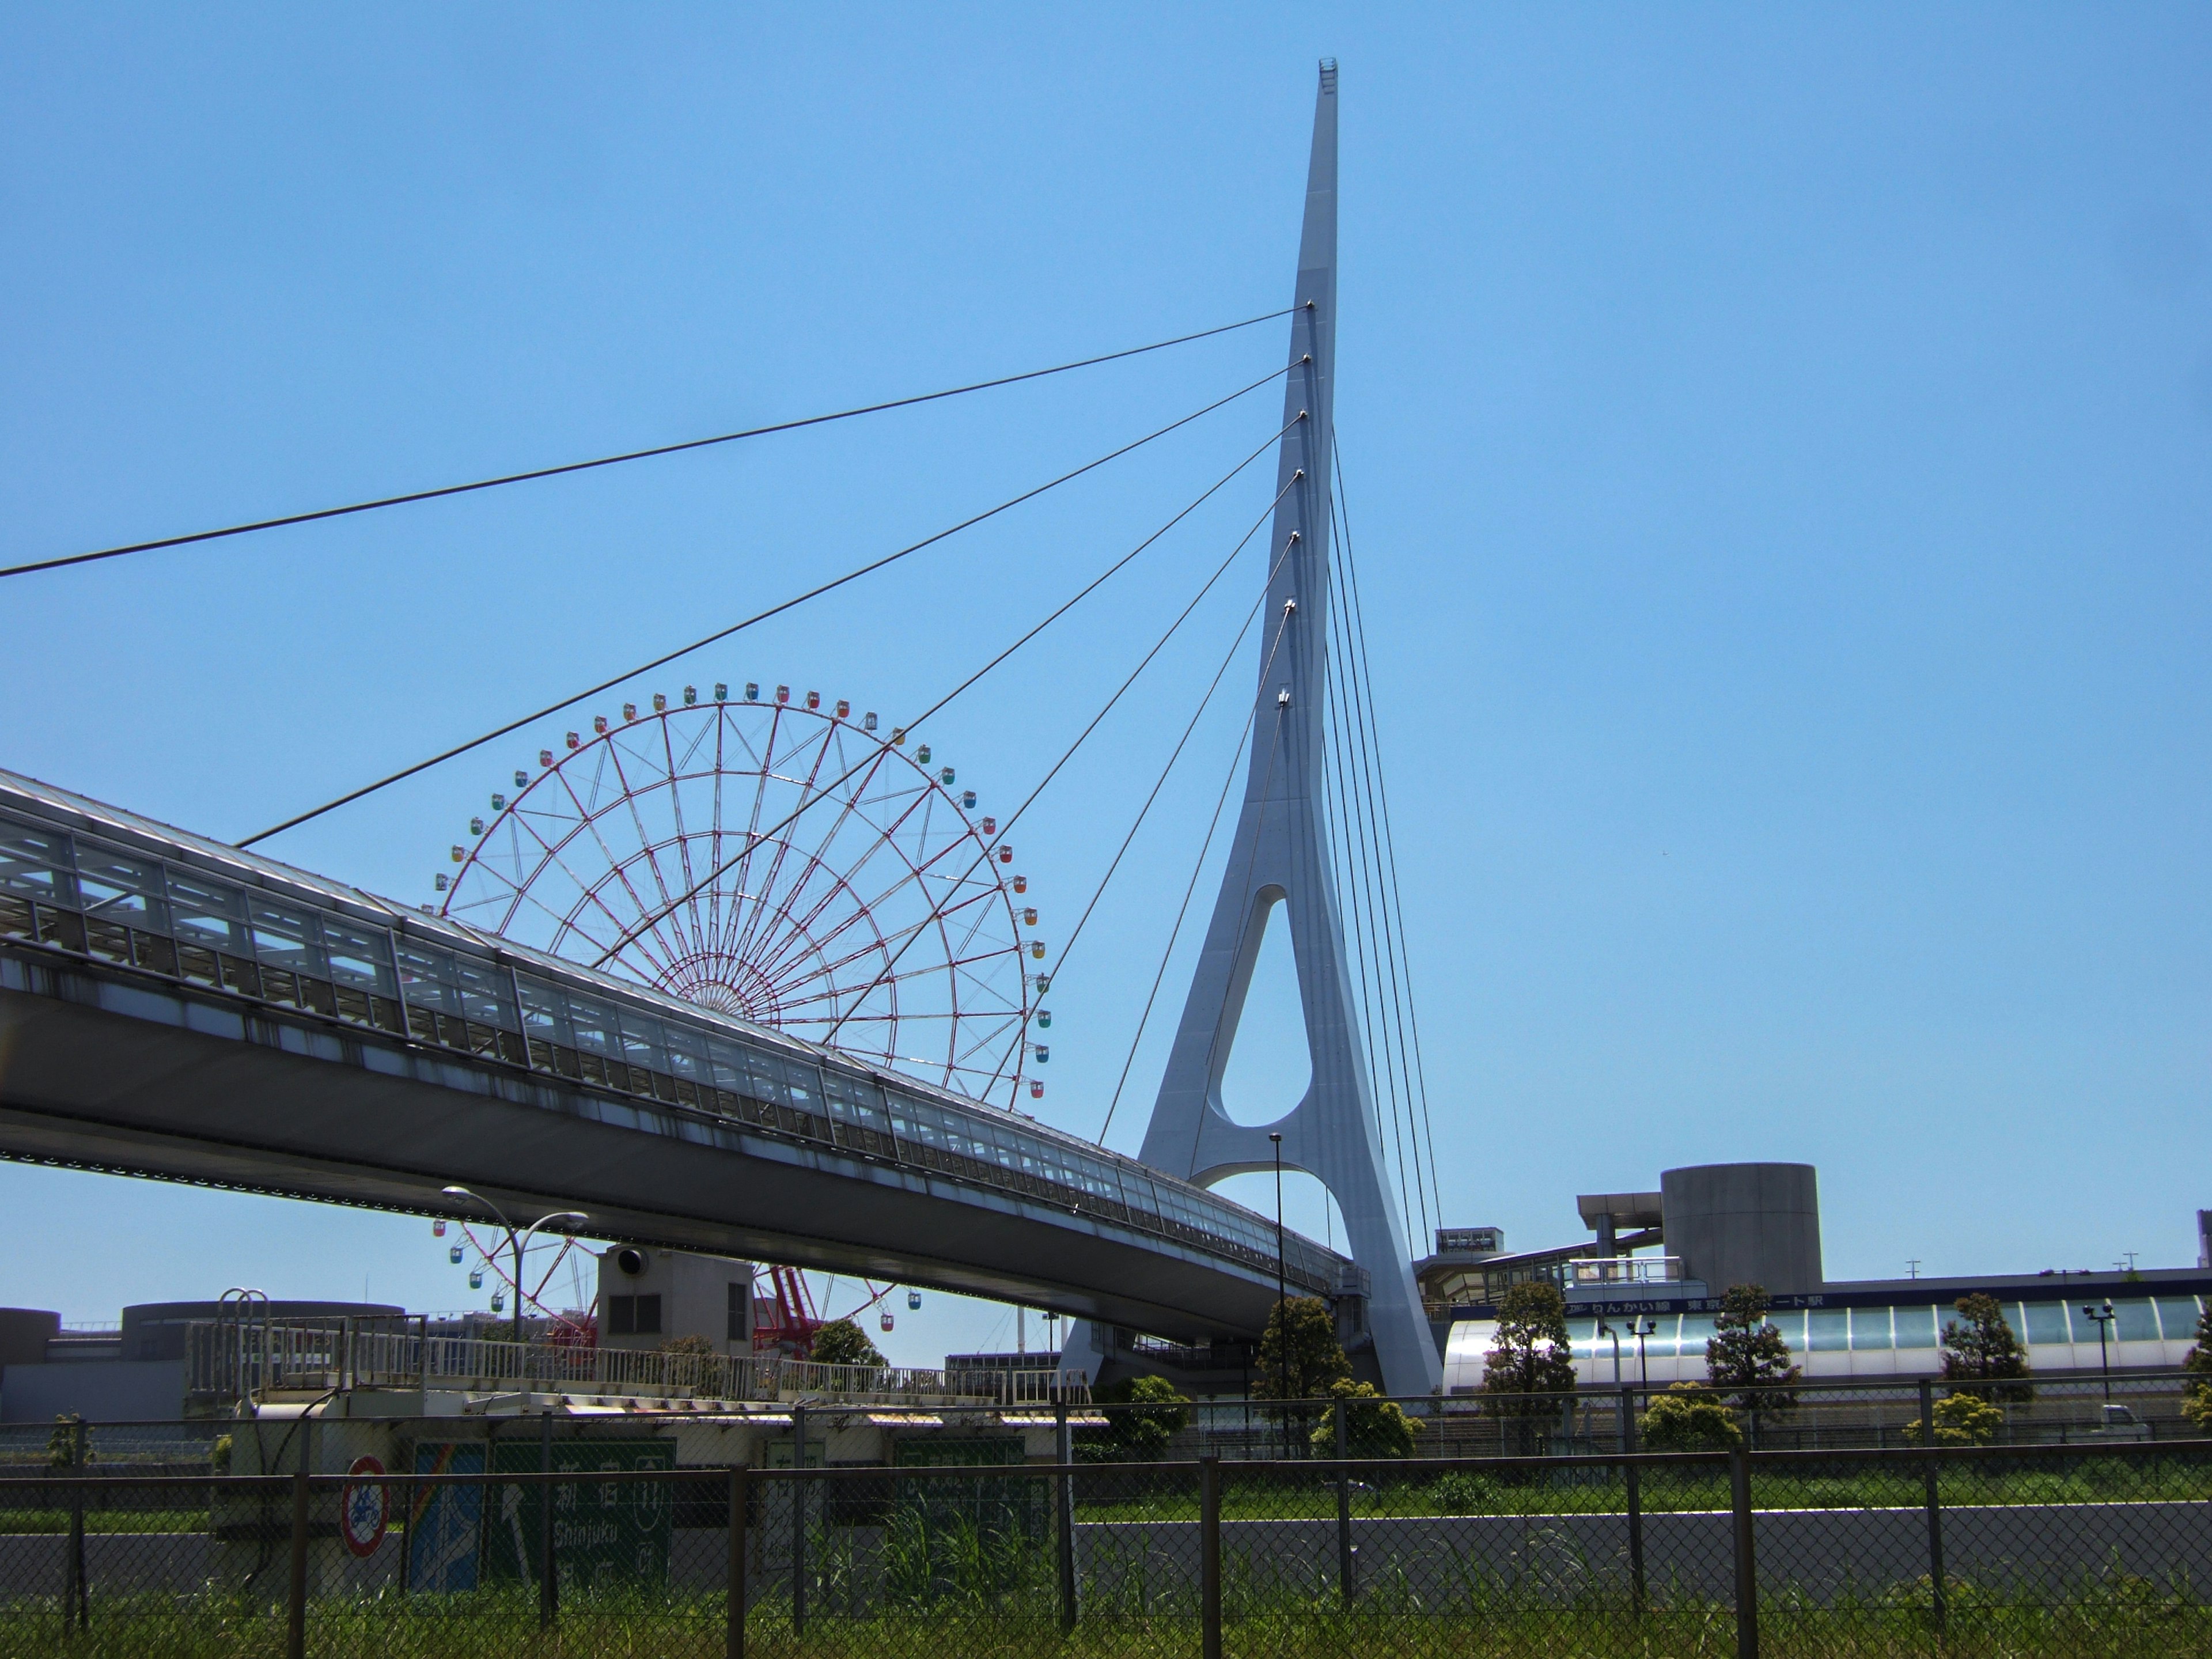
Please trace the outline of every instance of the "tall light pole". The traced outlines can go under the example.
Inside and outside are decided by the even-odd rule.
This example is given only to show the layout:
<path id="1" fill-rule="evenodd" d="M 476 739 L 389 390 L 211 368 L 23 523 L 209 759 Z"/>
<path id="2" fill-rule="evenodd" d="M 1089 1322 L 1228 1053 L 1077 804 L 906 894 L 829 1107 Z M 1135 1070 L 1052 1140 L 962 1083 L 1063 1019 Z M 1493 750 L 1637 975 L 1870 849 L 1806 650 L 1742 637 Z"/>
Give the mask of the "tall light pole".
<path id="1" fill-rule="evenodd" d="M 560 1211 L 547 1213 L 519 1232 L 502 1210 L 491 1200 L 465 1187 L 455 1184 L 441 1188 L 442 1195 L 471 1200 L 490 1212 L 507 1235 L 514 1255 L 515 1303 L 512 1339 L 519 1344 L 524 1340 L 524 1254 L 531 1237 L 551 1222 L 581 1223 L 590 1218 L 584 1212 Z"/>
<path id="2" fill-rule="evenodd" d="M 1635 1337 L 1638 1344 L 1641 1382 L 1647 1397 L 1649 1391 L 1648 1358 L 1646 1352 L 1646 1339 L 1657 1331 L 1656 1318 L 1649 1316 L 1642 1316 L 1632 1320 L 1630 1334 Z"/>
<path id="3" fill-rule="evenodd" d="M 2112 1303 L 2107 1298 L 2100 1308 L 2094 1304 L 2084 1304 L 2081 1310 L 2086 1316 L 2096 1322 L 2100 1334 L 2100 1368 L 2102 1372 L 2104 1401 L 2108 1407 L 2111 1402 L 2109 1355 L 2107 1342 L 2108 1328 L 2116 1316 Z"/>
<path id="4" fill-rule="evenodd" d="M 1286 1273 L 1282 1183 L 1282 1134 L 1279 1132 L 1269 1132 L 1273 1160 L 1277 1242 L 1278 1300 L 1275 1313 L 1278 1342 L 1279 1385 L 1286 1396 L 1289 1385 L 1289 1346 L 1286 1313 Z M 1283 1418 L 1284 1451 L 1287 1457 L 1290 1441 L 1290 1414 L 1285 1409 Z"/>
<path id="5" fill-rule="evenodd" d="M 1601 1337 L 1609 1337 L 1612 1342 L 1615 1388 L 1619 1389 L 1621 1380 L 1620 1333 L 1612 1328 L 1607 1321 L 1601 1317 L 1595 1334 Z"/>

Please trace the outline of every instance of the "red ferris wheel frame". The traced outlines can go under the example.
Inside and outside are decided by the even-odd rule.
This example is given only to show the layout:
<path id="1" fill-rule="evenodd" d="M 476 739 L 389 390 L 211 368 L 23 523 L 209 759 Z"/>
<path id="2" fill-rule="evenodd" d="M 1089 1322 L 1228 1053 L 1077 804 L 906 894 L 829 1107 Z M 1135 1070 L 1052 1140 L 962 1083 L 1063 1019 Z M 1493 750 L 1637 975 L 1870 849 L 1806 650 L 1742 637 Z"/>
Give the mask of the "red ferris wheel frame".
<path id="1" fill-rule="evenodd" d="M 1033 982 L 1022 963 L 1043 958 L 1035 908 L 1016 902 L 1027 886 L 990 817 L 972 817 L 975 792 L 957 789 L 952 767 L 933 767 L 929 746 L 876 738 L 872 714 L 854 720 L 843 701 L 825 711 L 812 691 L 800 707 L 779 686 L 775 701 L 729 701 L 720 685 L 710 702 L 687 686 L 680 704 L 655 695 L 649 712 L 625 703 L 620 721 L 601 716 L 515 775 L 516 791 L 492 796 L 493 817 L 471 821 L 472 842 L 458 846 L 441 913 L 623 975 L 683 998 L 1003 1106 L 1042 1088 L 1028 1073 Z"/>

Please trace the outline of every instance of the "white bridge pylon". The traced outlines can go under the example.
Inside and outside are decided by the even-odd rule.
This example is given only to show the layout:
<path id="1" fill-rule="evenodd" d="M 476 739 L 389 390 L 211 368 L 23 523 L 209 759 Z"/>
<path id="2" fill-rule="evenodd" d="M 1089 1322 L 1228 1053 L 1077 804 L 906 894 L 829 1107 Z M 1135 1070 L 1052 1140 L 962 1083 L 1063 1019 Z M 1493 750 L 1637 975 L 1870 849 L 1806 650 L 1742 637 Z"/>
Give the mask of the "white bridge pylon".
<path id="1" fill-rule="evenodd" d="M 1244 797 L 1227 866 L 1139 1156 L 1148 1164 L 1202 1185 L 1273 1165 L 1270 1132 L 1282 1134 L 1282 1164 L 1321 1180 L 1343 1214 L 1352 1256 L 1371 1279 L 1370 1322 L 1387 1392 L 1398 1395 L 1431 1395 L 1441 1382 L 1441 1364 L 1414 1284 L 1407 1241 L 1385 1185 L 1381 1137 L 1347 962 L 1322 799 L 1328 635 L 1337 259 L 1337 76 L 1333 60 L 1321 67 L 1292 320 L 1271 567 Z M 1310 1083 L 1300 1103 L 1273 1125 L 1238 1125 L 1224 1109 L 1220 1089 L 1265 931 L 1278 905 L 1286 912 L 1310 1057 Z"/>

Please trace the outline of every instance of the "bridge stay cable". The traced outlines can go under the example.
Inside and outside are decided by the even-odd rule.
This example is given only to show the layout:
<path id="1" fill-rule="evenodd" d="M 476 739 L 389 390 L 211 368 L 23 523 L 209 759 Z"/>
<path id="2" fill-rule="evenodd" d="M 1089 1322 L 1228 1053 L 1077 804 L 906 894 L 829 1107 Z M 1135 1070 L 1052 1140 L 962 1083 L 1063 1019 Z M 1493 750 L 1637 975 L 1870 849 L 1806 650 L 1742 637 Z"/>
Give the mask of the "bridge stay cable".
<path id="1" fill-rule="evenodd" d="M 1206 581 L 1148 650 L 1101 708 L 1000 827 L 1000 836 L 1010 831 L 1070 761 L 1164 648 L 1219 580 L 1274 509 L 1272 501 L 1267 510 L 1208 576 Z M 880 972 L 877 979 L 858 994 L 851 1009 L 836 1022 L 823 1039 L 826 1042 L 834 1038 L 838 1030 L 866 998 L 896 967 L 899 958 L 912 942 L 910 938 Z M 962 884 L 994 855 L 994 848 L 988 844 L 955 884 Z M 1279 430 L 1241 465 L 1237 472 L 1279 441 L 1283 434 Z M 1295 418 L 1283 430 L 1297 424 Z"/>
<path id="2" fill-rule="evenodd" d="M 1081 477 L 1243 398 L 1289 372 L 1285 367 L 1144 436 L 909 545 L 871 562 L 720 629 L 529 713 L 234 843 L 243 849 L 435 767 L 740 632 L 886 567 Z"/>
<path id="3" fill-rule="evenodd" d="M 571 474 L 735 442 L 926 404 L 1118 361 L 1234 331 L 1291 314 L 1290 307 L 1265 315 L 1066 363 L 896 399 L 595 458 L 207 530 L 1 567 L 0 578 L 27 574 L 166 549 L 194 544 Z"/>
<path id="4" fill-rule="evenodd" d="M 1103 1147 L 1139 1048 L 1206 861 L 1230 792 L 1244 758 L 1244 746 L 1256 716 L 1256 701 L 1245 716 L 1231 754 L 1231 762 L 1170 934 L 1105 1117 L 1094 1143 Z M 1287 611 L 1281 616 L 1263 666 L 1261 680 L 1271 667 L 1290 617 Z"/>
<path id="5" fill-rule="evenodd" d="M 1378 1107 L 1388 1104 L 1391 1133 L 1381 1148 L 1387 1174 L 1395 1160 L 1401 1221 L 1410 1236 L 1416 1208 L 1411 1194 L 1421 1191 L 1417 1173 L 1408 1187 L 1406 1103 L 1387 1040 L 1378 1048 L 1375 1037 L 1382 1004 L 1382 946 L 1376 925 L 1367 815 L 1359 810 L 1359 793 L 1347 782 L 1347 766 L 1356 774 L 1346 685 L 1350 675 L 1348 632 L 1341 616 L 1341 583 L 1330 583 L 1328 618 L 1332 662 L 1345 664 L 1344 671 L 1328 676 L 1328 765 L 1323 771 L 1324 791 L 1342 834 L 1334 836 L 1339 901 L 1350 922 L 1352 952 L 1357 976 L 1361 1040 Z"/>
<path id="6" fill-rule="evenodd" d="M 1418 1100 L 1420 1121 L 1416 1149 L 1426 1143 L 1425 1165 L 1438 1226 L 1443 1222 L 1432 1121 L 1421 1053 L 1413 978 L 1405 956 L 1406 927 L 1377 725 L 1375 716 L 1370 659 L 1367 647 L 1355 556 L 1344 498 L 1340 452 L 1331 447 L 1337 489 L 1333 494 L 1342 535 L 1345 603 L 1354 647 L 1351 659 L 1358 675 L 1353 685 L 1364 734 L 1363 748 L 1376 800 L 1370 809 L 1377 829 L 1377 875 L 1382 887 L 1381 912 L 1389 950 L 1394 1011 L 1401 1070 L 1407 1065 L 1407 1036 L 1411 1033 L 1411 1091 L 1407 1103 L 1409 1129 L 1414 1103 Z M 1402 1004 L 1399 1000 L 1402 975 Z"/>
<path id="7" fill-rule="evenodd" d="M 1266 584 L 1249 610 L 1230 647 L 1112 859 L 1063 945 L 1051 975 L 1056 979 L 1066 972 L 1067 960 L 1190 739 L 1265 603 Z M 1233 559 L 1267 522 L 1281 500 L 1298 481 L 1294 477 L 1268 506 L 1229 556 Z M 984 1093 L 999 1080 L 995 1073 Z M 1025 1014 L 1023 1027 L 1025 1033 L 1030 1018 Z"/>
<path id="8" fill-rule="evenodd" d="M 1064 972 L 1066 960 L 1133 840 L 1219 685 L 1234 655 L 1264 605 L 1264 591 L 1248 611 L 1222 665 L 1218 668 L 1117 851 L 1061 948 L 1054 975 Z M 1286 485 L 1231 551 L 1231 560 L 1249 543 L 1291 486 Z"/>
<path id="9" fill-rule="evenodd" d="M 1302 411 L 1150 535 L 909 722 L 899 729 L 914 732 L 1098 588 L 1240 474 L 1304 416 Z M 706 877 L 678 896 L 667 908 L 681 908 L 715 883 L 743 858 L 742 854 L 718 864 Z M 805 802 L 762 835 L 762 840 L 777 836 L 808 809 Z M 622 947 L 620 941 L 588 965 L 601 969 Z M 835 789 L 868 763 L 864 761 L 843 774 L 828 787 Z M 1287 367 L 1243 389 L 1246 392 L 1288 372 Z M 641 920 L 640 928 L 658 925 L 659 913 Z"/>

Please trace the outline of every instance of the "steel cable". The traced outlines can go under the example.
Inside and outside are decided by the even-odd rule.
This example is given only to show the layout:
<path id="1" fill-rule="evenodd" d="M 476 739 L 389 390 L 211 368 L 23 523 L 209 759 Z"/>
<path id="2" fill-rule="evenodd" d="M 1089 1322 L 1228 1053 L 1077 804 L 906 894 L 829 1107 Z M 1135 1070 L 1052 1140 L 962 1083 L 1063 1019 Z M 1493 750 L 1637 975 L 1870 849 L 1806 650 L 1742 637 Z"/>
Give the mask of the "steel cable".
<path id="1" fill-rule="evenodd" d="M 528 725 L 732 635 L 885 567 L 1060 486 L 1235 401 L 1290 371 L 1288 365 L 1198 410 L 1064 474 L 895 552 L 872 562 L 731 625 L 517 719 L 241 840 L 235 846 L 247 848 L 511 733 Z"/>
<path id="2" fill-rule="evenodd" d="M 1273 320 L 1297 309 L 1291 307 L 1243 321 L 1056 366 L 867 405 L 575 462 L 203 531 L 0 568 L 0 578 L 31 574 L 145 552 L 211 541 L 611 466 L 820 425 L 1000 387 L 1159 350 Z"/>
<path id="3" fill-rule="evenodd" d="M 1303 410 L 1174 516 L 1077 592 L 931 706 L 902 729 L 912 733 L 1100 586 L 1231 481 L 1306 415 Z M 722 863 L 668 905 L 641 922 L 635 932 L 656 925 L 661 917 L 683 906 L 715 882 L 745 855 L 740 854 Z M 815 803 L 808 800 L 757 838 L 764 842 L 780 834 Z M 624 939 L 601 954 L 590 966 L 599 969 L 623 948 Z M 827 787 L 832 790 L 870 763 L 864 761 L 848 770 Z M 1266 379 L 1269 380 L 1288 372 L 1287 367 Z"/>

